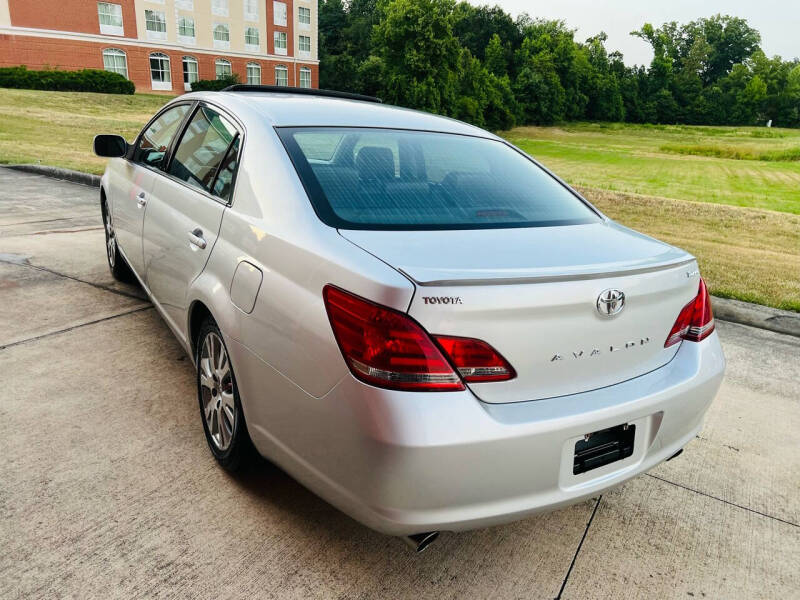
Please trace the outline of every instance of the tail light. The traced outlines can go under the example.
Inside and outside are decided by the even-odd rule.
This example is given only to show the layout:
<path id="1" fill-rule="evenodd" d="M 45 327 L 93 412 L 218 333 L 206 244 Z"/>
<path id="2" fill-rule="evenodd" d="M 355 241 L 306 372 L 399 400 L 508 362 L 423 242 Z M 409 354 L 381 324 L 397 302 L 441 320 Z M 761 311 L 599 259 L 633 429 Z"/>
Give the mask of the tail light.
<path id="1" fill-rule="evenodd" d="M 710 298 L 705 284 L 701 277 L 697 296 L 682 309 L 663 347 L 669 347 L 683 340 L 698 342 L 706 338 L 714 329 L 715 325 L 713 317 Z"/>
<path id="2" fill-rule="evenodd" d="M 457 368 L 459 373 L 467 383 L 509 380 L 515 377 L 515 372 L 508 362 L 493 348 L 484 341 L 468 338 L 437 335 L 435 339 L 451 361 Z"/>
<path id="3" fill-rule="evenodd" d="M 437 346 L 420 325 L 403 313 L 371 302 L 334 287 L 326 286 L 322 292 L 330 321 L 337 342 L 348 366 L 355 377 L 369 384 L 392 389 L 428 391 L 455 391 L 464 389 L 463 382 Z"/>

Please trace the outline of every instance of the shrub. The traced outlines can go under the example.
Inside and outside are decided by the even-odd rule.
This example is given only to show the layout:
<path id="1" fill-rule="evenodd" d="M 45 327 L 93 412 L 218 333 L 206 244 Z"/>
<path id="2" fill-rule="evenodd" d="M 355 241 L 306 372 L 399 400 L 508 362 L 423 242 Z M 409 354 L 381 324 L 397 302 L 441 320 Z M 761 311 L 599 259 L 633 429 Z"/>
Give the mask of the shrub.
<path id="1" fill-rule="evenodd" d="M 0 68 L 0 87 L 11 88 L 62 91 L 96 92 L 122 94 L 133 94 L 135 90 L 134 84 L 120 74 L 102 70 L 86 69 L 75 71 L 49 70 L 28 70 L 25 66 Z"/>
<path id="2" fill-rule="evenodd" d="M 231 85 L 240 83 L 240 78 L 236 73 L 219 79 L 207 80 L 199 80 L 192 83 L 191 88 L 192 91 L 219 91 Z"/>

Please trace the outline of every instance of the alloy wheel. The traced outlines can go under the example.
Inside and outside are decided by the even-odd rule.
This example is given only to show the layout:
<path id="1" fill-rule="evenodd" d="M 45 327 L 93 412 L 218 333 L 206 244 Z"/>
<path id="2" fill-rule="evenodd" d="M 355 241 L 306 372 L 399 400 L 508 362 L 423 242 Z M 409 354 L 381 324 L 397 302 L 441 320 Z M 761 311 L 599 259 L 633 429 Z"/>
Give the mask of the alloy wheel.
<path id="1" fill-rule="evenodd" d="M 109 264 L 113 270 L 115 265 L 116 255 L 116 242 L 115 233 L 111 221 L 111 217 L 107 207 L 104 212 L 104 216 L 106 235 L 106 239 L 107 253 Z"/>
<path id="2" fill-rule="evenodd" d="M 198 366 L 203 412 L 209 434 L 215 446 L 221 451 L 227 450 L 231 443 L 235 429 L 236 413 L 232 375 L 229 361 L 225 347 L 219 335 L 212 331 L 208 333 L 204 339 Z"/>

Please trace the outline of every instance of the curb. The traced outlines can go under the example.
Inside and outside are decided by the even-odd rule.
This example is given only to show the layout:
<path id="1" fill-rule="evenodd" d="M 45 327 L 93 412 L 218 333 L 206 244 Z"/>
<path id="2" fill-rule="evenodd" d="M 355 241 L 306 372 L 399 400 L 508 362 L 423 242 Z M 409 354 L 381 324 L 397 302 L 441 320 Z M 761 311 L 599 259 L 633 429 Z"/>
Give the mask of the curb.
<path id="1" fill-rule="evenodd" d="M 43 165 L 29 164 L 13 164 L 11 165 L 2 165 L 8 168 L 16 170 L 67 181 L 93 187 L 100 187 L 100 176 L 68 169 Z"/>
<path id="2" fill-rule="evenodd" d="M 715 318 L 784 334 L 800 337 L 800 314 L 736 300 L 712 296 L 712 307 Z M 24 164 L 17 165 L 2 165 L 8 168 L 72 182 L 94 187 L 100 187 L 100 176 L 72 170 L 42 165 Z"/>
<path id="3" fill-rule="evenodd" d="M 712 296 L 712 309 L 715 318 L 723 320 L 768 330 L 779 333 L 800 337 L 800 314 L 789 311 L 753 304 L 742 301 Z"/>

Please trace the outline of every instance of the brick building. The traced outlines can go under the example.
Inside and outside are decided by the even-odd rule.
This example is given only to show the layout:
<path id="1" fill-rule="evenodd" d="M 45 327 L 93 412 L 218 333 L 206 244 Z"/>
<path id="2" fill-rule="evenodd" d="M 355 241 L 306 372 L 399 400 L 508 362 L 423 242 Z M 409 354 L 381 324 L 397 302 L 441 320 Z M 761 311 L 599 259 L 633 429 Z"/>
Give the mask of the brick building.
<path id="1" fill-rule="evenodd" d="M 104 3 L 93 0 L 0 0 L 0 66 L 24 65 L 32 69 L 52 68 L 70 70 L 84 68 L 104 69 L 120 73 L 133 81 L 138 92 L 183 93 L 196 79 L 211 79 L 232 73 L 238 74 L 242 82 L 311 87 L 318 87 L 317 32 L 317 6 L 315 0 L 110 0 Z"/>

